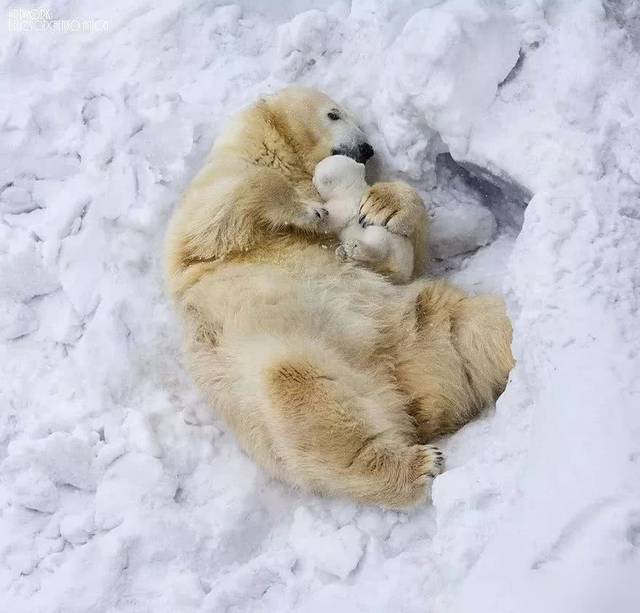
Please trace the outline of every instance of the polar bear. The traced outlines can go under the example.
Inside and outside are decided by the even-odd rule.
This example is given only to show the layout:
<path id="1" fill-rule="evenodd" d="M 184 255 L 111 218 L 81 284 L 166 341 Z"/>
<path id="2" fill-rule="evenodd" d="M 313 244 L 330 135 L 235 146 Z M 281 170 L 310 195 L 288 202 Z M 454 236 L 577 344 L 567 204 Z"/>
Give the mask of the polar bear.
<path id="1" fill-rule="evenodd" d="M 396 283 L 406 283 L 411 279 L 414 267 L 414 251 L 412 241 L 406 236 L 392 233 L 387 227 L 378 225 L 361 225 L 359 218 L 363 197 L 368 187 L 365 178 L 365 165 L 343 155 L 333 155 L 321 161 L 314 170 L 313 183 L 324 202 L 324 206 L 328 213 L 327 226 L 329 231 L 337 234 L 341 244 L 336 251 L 338 257 L 363 263 L 388 276 L 390 280 Z M 397 198 L 419 199 L 418 195 L 405 184 L 397 183 Z"/>
<path id="2" fill-rule="evenodd" d="M 327 213 L 311 180 L 317 164 L 330 155 L 343 154 L 363 163 L 374 153 L 358 123 L 346 109 L 319 91 L 295 86 L 260 100 L 237 115 L 218 137 L 204 165 L 178 204 L 169 226 L 166 247 L 166 283 L 183 321 L 185 363 L 193 378 L 245 450 L 273 476 L 304 490 L 402 510 L 426 500 L 431 482 L 444 466 L 441 452 L 431 444 L 434 438 L 463 426 L 502 391 L 513 363 L 510 348 L 511 328 L 500 297 L 468 296 L 448 284 L 418 279 L 406 285 L 395 285 L 378 272 L 334 257 L 338 239 L 326 230 Z M 363 223 L 382 226 L 410 239 L 419 253 L 426 220 L 422 203 L 398 197 L 395 185 L 380 182 L 368 188 L 361 209 Z"/>

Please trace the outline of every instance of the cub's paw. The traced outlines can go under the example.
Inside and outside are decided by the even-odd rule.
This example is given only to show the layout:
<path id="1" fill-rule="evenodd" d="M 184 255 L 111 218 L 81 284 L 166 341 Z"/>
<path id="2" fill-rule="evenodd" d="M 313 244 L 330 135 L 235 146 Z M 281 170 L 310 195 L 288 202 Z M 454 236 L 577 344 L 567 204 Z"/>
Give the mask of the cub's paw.
<path id="1" fill-rule="evenodd" d="M 338 258 L 344 261 L 371 262 L 375 260 L 375 255 L 373 251 L 358 239 L 354 239 L 346 241 L 339 246 L 336 251 Z"/>
<path id="2" fill-rule="evenodd" d="M 302 201 L 300 209 L 294 220 L 294 225 L 303 229 L 318 231 L 323 231 L 326 226 L 328 218 L 328 211 L 322 204 L 322 203 L 310 201 Z"/>
<path id="3" fill-rule="evenodd" d="M 343 262 L 345 262 L 349 260 L 349 258 L 346 252 L 345 248 L 346 247 L 342 244 L 337 247 L 335 252 L 337 259 Z"/>
<path id="4" fill-rule="evenodd" d="M 362 243 L 358 240 L 355 239 L 346 241 L 343 245 L 345 252 L 346 256 L 351 259 L 359 259 L 359 256 L 361 256 L 363 251 L 362 247 L 363 247 Z"/>

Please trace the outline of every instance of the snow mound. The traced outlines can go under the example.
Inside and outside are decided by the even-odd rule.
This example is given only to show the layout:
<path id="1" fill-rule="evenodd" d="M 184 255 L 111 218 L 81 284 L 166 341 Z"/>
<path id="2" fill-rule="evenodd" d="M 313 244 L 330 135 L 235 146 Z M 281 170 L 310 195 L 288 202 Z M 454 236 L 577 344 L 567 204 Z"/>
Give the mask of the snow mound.
<path id="1" fill-rule="evenodd" d="M 514 20 L 506 13 L 479 2 L 452 1 L 437 4 L 412 15 L 389 49 L 383 71 L 390 81 L 377 95 L 376 105 L 397 109 L 380 123 L 380 130 L 397 164 L 410 174 L 409 168 L 418 168 L 421 173 L 433 168 L 434 140 L 436 147 L 440 136 L 454 157 L 462 157 L 466 151 L 470 132 L 474 124 L 483 115 L 496 95 L 499 83 L 503 81 L 519 60 L 520 38 Z M 421 128 L 421 142 L 413 142 L 417 119 Z"/>

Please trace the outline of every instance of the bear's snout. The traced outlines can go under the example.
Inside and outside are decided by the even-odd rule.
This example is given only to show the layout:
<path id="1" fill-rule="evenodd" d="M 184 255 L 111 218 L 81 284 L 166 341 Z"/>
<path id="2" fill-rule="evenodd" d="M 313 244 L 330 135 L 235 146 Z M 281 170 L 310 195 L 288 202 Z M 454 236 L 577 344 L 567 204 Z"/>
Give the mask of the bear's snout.
<path id="1" fill-rule="evenodd" d="M 369 143 L 365 142 L 354 146 L 347 147 L 343 146 L 338 148 L 331 149 L 331 155 L 343 155 L 351 158 L 362 165 L 374 155 L 374 149 Z"/>
<path id="2" fill-rule="evenodd" d="M 374 154 L 374 149 L 370 144 L 365 142 L 365 143 L 358 145 L 357 150 L 357 154 L 355 160 L 359 163 L 364 163 L 371 158 Z"/>

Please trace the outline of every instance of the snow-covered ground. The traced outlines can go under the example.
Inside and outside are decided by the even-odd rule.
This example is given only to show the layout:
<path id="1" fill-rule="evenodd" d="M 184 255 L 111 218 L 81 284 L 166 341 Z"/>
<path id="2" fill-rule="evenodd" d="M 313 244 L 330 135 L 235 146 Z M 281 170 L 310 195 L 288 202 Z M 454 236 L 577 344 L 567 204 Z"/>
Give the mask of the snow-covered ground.
<path id="1" fill-rule="evenodd" d="M 3 612 L 335 611 L 473 613 L 636 613 L 640 605 L 640 8 L 634 0 L 361 0 L 330 2 L 253 0 L 238 6 L 164 0 L 97 3 L 60 0 L 48 4 L 12 3 L 3 10 L 0 81 L 0 592 Z M 320 87 L 358 112 L 377 150 L 374 172 L 407 179 L 424 192 L 433 218 L 433 274 L 443 274 L 472 291 L 505 291 L 514 323 L 517 366 L 497 407 L 444 442 L 448 470 L 434 481 L 433 503 L 407 515 L 302 495 L 268 479 L 242 454 L 194 389 L 180 364 L 178 327 L 161 287 L 162 236 L 171 210 L 227 117 L 243 104 L 292 81 Z M 92 32 L 39 31 L 39 22 L 15 9 L 46 8 L 54 20 L 93 19 Z"/>

